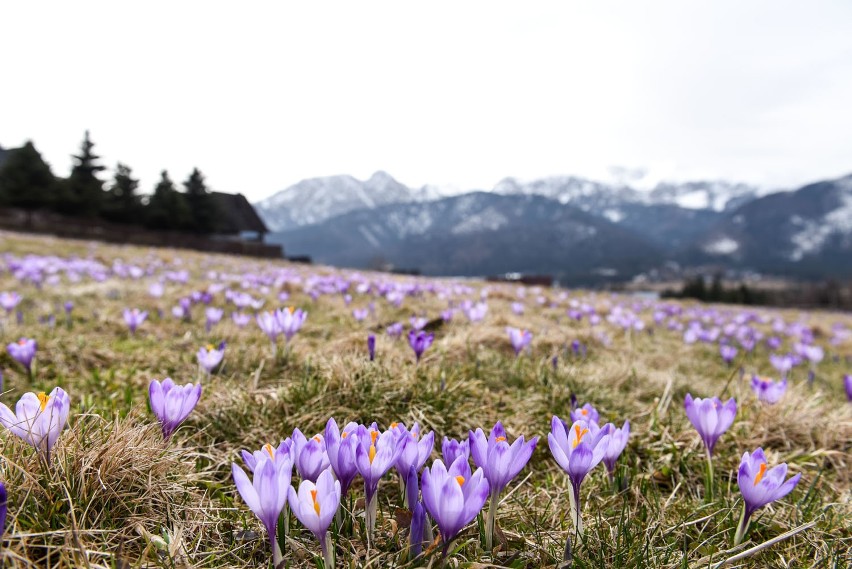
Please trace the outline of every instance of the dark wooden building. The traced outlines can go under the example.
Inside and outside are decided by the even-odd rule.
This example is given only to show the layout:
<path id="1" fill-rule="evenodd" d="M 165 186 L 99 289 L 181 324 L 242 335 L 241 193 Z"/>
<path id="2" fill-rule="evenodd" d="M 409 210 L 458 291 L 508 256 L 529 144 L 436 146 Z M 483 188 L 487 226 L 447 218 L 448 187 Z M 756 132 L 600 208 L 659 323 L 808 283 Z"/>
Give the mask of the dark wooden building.
<path id="1" fill-rule="evenodd" d="M 233 194 L 218 192 L 211 192 L 211 196 L 215 199 L 222 216 L 220 235 L 246 240 L 262 242 L 269 230 L 245 196 L 241 194 Z"/>

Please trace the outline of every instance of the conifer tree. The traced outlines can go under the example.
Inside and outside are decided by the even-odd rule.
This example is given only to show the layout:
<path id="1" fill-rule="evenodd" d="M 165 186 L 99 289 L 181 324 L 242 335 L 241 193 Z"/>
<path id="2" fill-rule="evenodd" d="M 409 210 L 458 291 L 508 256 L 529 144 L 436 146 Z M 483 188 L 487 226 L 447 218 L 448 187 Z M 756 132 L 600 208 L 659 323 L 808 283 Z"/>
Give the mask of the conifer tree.
<path id="1" fill-rule="evenodd" d="M 73 215 L 92 216 L 98 215 L 101 211 L 104 199 L 103 183 L 96 175 L 106 168 L 96 162 L 101 158 L 93 153 L 94 143 L 91 142 L 88 129 L 81 145 L 80 154 L 71 156 L 75 162 L 69 177 L 65 182 L 67 193 L 66 212 Z"/>
<path id="2" fill-rule="evenodd" d="M 213 233 L 219 225 L 221 217 L 215 198 L 209 193 L 204 180 L 204 175 L 195 167 L 187 180 L 183 183 L 186 193 L 186 198 L 190 208 L 193 221 L 191 227 L 194 232 L 205 234 Z"/>
<path id="3" fill-rule="evenodd" d="M 104 209 L 104 217 L 112 221 L 124 223 L 138 223 L 141 206 L 140 199 L 136 192 L 140 181 L 133 178 L 131 168 L 118 162 L 113 181 L 110 187 Z"/>
<path id="4" fill-rule="evenodd" d="M 147 226 L 153 229 L 168 230 L 188 230 L 191 226 L 191 213 L 185 196 L 176 190 L 174 184 L 168 175 L 167 170 L 162 170 L 161 179 L 156 186 L 146 208 L 145 222 Z"/>
<path id="5" fill-rule="evenodd" d="M 8 206 L 21 208 L 30 211 L 49 208 L 53 206 L 57 182 L 48 165 L 30 140 L 22 147 L 10 151 L 0 170 L 0 204 Z"/>

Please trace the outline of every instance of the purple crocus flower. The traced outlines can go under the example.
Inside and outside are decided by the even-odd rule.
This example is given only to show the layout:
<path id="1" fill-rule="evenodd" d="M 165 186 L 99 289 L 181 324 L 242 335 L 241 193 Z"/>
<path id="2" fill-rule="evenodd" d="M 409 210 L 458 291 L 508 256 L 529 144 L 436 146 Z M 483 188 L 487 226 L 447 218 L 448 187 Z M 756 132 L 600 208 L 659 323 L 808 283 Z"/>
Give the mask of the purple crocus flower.
<path id="1" fill-rule="evenodd" d="M 786 377 L 787 373 L 792 370 L 796 363 L 790 354 L 785 355 L 773 354 L 769 355 L 770 364 L 780 373 L 782 377 Z"/>
<path id="2" fill-rule="evenodd" d="M 431 527 L 427 522 L 426 511 L 421 499 L 420 501 L 419 477 L 416 469 L 412 467 L 409 471 L 406 480 L 406 501 L 412 514 L 411 522 L 409 532 L 409 559 L 413 559 L 421 554 L 424 543 L 428 543 L 432 541 L 431 532 Z"/>
<path id="3" fill-rule="evenodd" d="M 39 451 L 43 452 L 49 460 L 51 450 L 65 426 L 70 409 L 70 400 L 66 392 L 61 387 L 55 387 L 49 395 L 42 392 L 37 394 L 30 392 L 24 394 L 17 403 L 14 414 L 5 404 L 0 403 L 0 423 L 6 428 Z"/>
<path id="4" fill-rule="evenodd" d="M 367 343 L 369 358 L 370 362 L 375 360 L 375 356 L 376 338 L 374 334 L 369 334 L 367 339 Z"/>
<path id="5" fill-rule="evenodd" d="M 410 330 L 408 335 L 409 343 L 415 354 L 417 362 L 419 362 L 423 354 L 431 345 L 434 339 L 434 335 L 421 331 Z"/>
<path id="6" fill-rule="evenodd" d="M 377 503 L 376 494 L 379 481 L 397 462 L 408 443 L 407 439 L 399 440 L 395 431 L 390 429 L 380 434 L 376 428 L 371 426 L 359 439 L 356 449 L 356 465 L 365 482 L 366 508 L 365 516 L 367 527 L 368 539 L 371 538 L 375 525 Z"/>
<path id="7" fill-rule="evenodd" d="M 326 450 L 330 465 L 335 475 L 341 484 L 341 491 L 343 496 L 347 495 L 350 487 L 358 473 L 356 461 L 356 453 L 359 442 L 359 436 L 367 436 L 365 427 L 353 422 L 346 424 L 341 431 L 334 418 L 330 418 L 325 429 Z"/>
<path id="8" fill-rule="evenodd" d="M 292 440 L 295 446 L 295 463 L 296 469 L 300 477 L 304 479 L 316 482 L 321 472 L 328 468 L 330 464 L 328 455 L 326 451 L 326 443 L 324 437 L 318 434 L 309 439 L 297 428 L 293 432 Z"/>
<path id="9" fill-rule="evenodd" d="M 611 438 L 607 433 L 609 429 L 607 425 L 602 429 L 598 427 L 596 423 L 581 421 L 575 421 L 567 432 L 564 422 L 558 416 L 553 416 L 551 423 L 551 432 L 548 436 L 548 443 L 552 454 L 559 465 L 568 475 L 572 485 L 572 492 L 568 494 L 571 501 L 571 512 L 577 535 L 583 535 L 583 527 L 581 513 L 580 491 L 581 483 L 590 471 L 602 461 L 608 449 Z"/>
<path id="10" fill-rule="evenodd" d="M 265 460 L 272 460 L 277 465 L 283 461 L 287 461 L 290 465 L 291 471 L 294 462 L 295 454 L 295 446 L 289 437 L 279 443 L 278 447 L 274 447 L 270 444 L 265 444 L 261 449 L 250 452 L 246 450 L 241 450 L 241 456 L 246 466 L 250 472 L 254 472 L 258 464 Z"/>
<path id="11" fill-rule="evenodd" d="M 571 348 L 575 356 L 580 356 L 585 357 L 587 353 L 587 349 L 585 345 L 576 339 L 571 342 Z"/>
<path id="12" fill-rule="evenodd" d="M 512 302 L 511 305 L 511 309 L 514 314 L 518 315 L 522 315 L 524 314 L 524 310 L 525 308 L 523 303 L 519 302 Z"/>
<path id="13" fill-rule="evenodd" d="M 274 312 L 262 312 L 257 314 L 256 319 L 259 328 L 266 334 L 273 346 L 273 351 L 275 350 L 277 338 L 281 333 L 281 328 L 278 320 Z"/>
<path id="14" fill-rule="evenodd" d="M 125 309 L 123 313 L 124 319 L 131 333 L 134 334 L 139 326 L 146 320 L 148 314 L 147 311 L 141 311 L 136 308 L 132 309 Z"/>
<path id="15" fill-rule="evenodd" d="M 277 525 L 279 517 L 287 503 L 288 495 L 292 473 L 292 468 L 287 461 L 282 461 L 276 464 L 273 460 L 262 459 L 256 467 L 251 481 L 244 471 L 236 463 L 232 463 L 232 475 L 238 491 L 243 500 L 249 508 L 260 520 L 266 528 L 273 553 L 273 566 L 278 568 L 283 562 L 283 557 L 276 539 Z"/>
<path id="16" fill-rule="evenodd" d="M 395 465 L 396 469 L 400 476 L 401 480 L 405 481 L 408 471 L 412 468 L 419 472 L 431 454 L 434 447 L 434 441 L 435 433 L 432 431 L 422 437 L 419 424 L 415 422 L 409 431 L 403 423 L 392 424 L 391 428 L 396 432 L 399 439 L 407 439 L 407 443 L 401 443 L 404 448 Z"/>
<path id="17" fill-rule="evenodd" d="M 368 309 L 364 308 L 356 308 L 352 310 L 352 314 L 356 321 L 360 322 L 366 319 L 369 314 Z"/>
<path id="18" fill-rule="evenodd" d="M 212 306 L 205 309 L 206 325 L 205 324 L 206 330 L 209 333 L 214 325 L 220 322 L 224 314 L 224 310 Z"/>
<path id="19" fill-rule="evenodd" d="M 488 436 L 479 428 L 469 434 L 470 449 L 474 464 L 482 469 L 490 487 L 490 503 L 488 515 L 486 522 L 486 549 L 490 551 L 492 547 L 496 518 L 497 508 L 499 504 L 499 495 L 527 464 L 536 448 L 539 438 L 535 436 L 527 443 L 522 435 L 510 445 L 507 439 L 507 434 L 502 424 L 499 420 L 494 426 Z"/>
<path id="20" fill-rule="evenodd" d="M 460 456 L 464 456 L 466 462 L 468 461 L 470 456 L 470 447 L 469 440 L 465 440 L 460 442 L 454 439 L 444 437 L 442 441 L 442 446 L 441 451 L 445 464 L 452 464 Z"/>
<path id="21" fill-rule="evenodd" d="M 590 403 L 586 403 L 581 407 L 571 410 L 570 417 L 572 422 L 583 421 L 593 423 L 597 425 L 599 422 L 599 412 Z"/>
<path id="22" fill-rule="evenodd" d="M 63 306 L 66 315 L 69 316 L 73 310 L 75 304 L 71 301 L 66 301 Z"/>
<path id="23" fill-rule="evenodd" d="M 31 366 L 37 350 L 37 344 L 35 340 L 21 337 L 17 342 L 13 342 L 7 345 L 7 351 L 12 358 L 24 367 L 29 375 L 32 373 Z"/>
<path id="24" fill-rule="evenodd" d="M 442 555 L 446 556 L 451 542 L 467 524 L 473 521 L 482 509 L 489 495 L 489 484 L 482 469 L 478 468 L 472 475 L 469 464 L 460 456 L 447 470 L 442 460 L 435 460 L 430 468 L 424 469 L 421 478 L 421 492 L 425 509 L 438 526 L 444 546 Z"/>
<path id="25" fill-rule="evenodd" d="M 746 533 L 751 515 L 758 509 L 789 494 L 795 488 L 801 477 L 800 473 L 785 481 L 787 470 L 787 463 L 782 463 L 767 470 L 767 460 L 762 448 L 758 448 L 752 453 L 745 452 L 742 457 L 737 476 L 737 481 L 744 500 L 744 508 L 735 537 L 735 545 L 740 545 Z"/>
<path id="26" fill-rule="evenodd" d="M 188 416 L 197 404 L 201 396 L 202 388 L 200 383 L 196 385 L 189 383 L 183 386 L 176 385 L 171 378 L 166 377 L 161 384 L 156 378 L 149 385 L 149 395 L 151 410 L 161 424 L 164 439 L 168 439 L 171 435 Z"/>
<path id="27" fill-rule="evenodd" d="M 243 328 L 251 321 L 251 316 L 245 313 L 236 311 L 231 314 L 233 323 L 239 328 Z"/>
<path id="28" fill-rule="evenodd" d="M 721 344 L 719 348 L 721 357 L 726 364 L 730 365 L 736 356 L 738 351 L 737 348 L 729 344 Z"/>
<path id="29" fill-rule="evenodd" d="M 18 293 L 14 292 L 5 292 L 0 293 L 0 306 L 6 310 L 7 314 L 11 314 L 12 312 L 22 300 L 22 298 Z"/>
<path id="30" fill-rule="evenodd" d="M 226 345 L 227 344 L 223 341 L 216 347 L 212 344 L 201 347 L 197 353 L 197 359 L 200 366 L 209 374 L 220 364 L 223 358 Z"/>
<path id="31" fill-rule="evenodd" d="M 731 398 L 723 404 L 718 397 L 702 399 L 698 398 L 693 399 L 690 393 L 685 396 L 685 408 L 687 416 L 701 437 L 707 450 L 708 458 L 712 457 L 714 446 L 719 438 L 732 424 L 737 412 L 737 405 L 735 400 Z"/>
<path id="32" fill-rule="evenodd" d="M 516 356 L 519 356 L 522 351 L 529 346 L 532 340 L 532 333 L 528 331 L 511 327 L 506 327 L 506 331 L 508 335 Z"/>
<path id="33" fill-rule="evenodd" d="M 285 338 L 288 343 L 292 338 L 302 327 L 307 317 L 308 313 L 300 309 L 296 309 L 292 306 L 285 309 L 280 309 L 275 312 L 276 319 L 278 320 L 279 327 Z"/>
<path id="34" fill-rule="evenodd" d="M 326 567 L 334 568 L 333 548 L 328 539 L 328 529 L 340 505 L 342 495 L 340 482 L 335 480 L 330 468 L 325 470 L 319 475 L 315 484 L 309 480 L 302 480 L 299 485 L 298 493 L 291 485 L 288 489 L 288 501 L 293 512 L 299 521 L 309 530 L 313 533 L 320 543 Z"/>
<path id="35" fill-rule="evenodd" d="M 777 382 L 768 377 L 762 376 L 752 375 L 751 387 L 759 400 L 764 403 L 771 404 L 777 403 L 785 393 L 787 388 L 787 379 L 785 376 Z"/>
<path id="36" fill-rule="evenodd" d="M 626 421 L 620 429 L 610 424 L 609 428 L 610 442 L 603 459 L 603 462 L 606 468 L 611 482 L 613 482 L 616 462 L 626 447 L 630 433 L 630 421 Z"/>
<path id="37" fill-rule="evenodd" d="M 852 402 L 852 375 L 846 373 L 843 380 L 846 393 L 848 401 Z"/>
<path id="38" fill-rule="evenodd" d="M 403 330 L 403 324 L 399 322 L 389 325 L 386 329 L 387 335 L 397 340 L 402 334 Z"/>

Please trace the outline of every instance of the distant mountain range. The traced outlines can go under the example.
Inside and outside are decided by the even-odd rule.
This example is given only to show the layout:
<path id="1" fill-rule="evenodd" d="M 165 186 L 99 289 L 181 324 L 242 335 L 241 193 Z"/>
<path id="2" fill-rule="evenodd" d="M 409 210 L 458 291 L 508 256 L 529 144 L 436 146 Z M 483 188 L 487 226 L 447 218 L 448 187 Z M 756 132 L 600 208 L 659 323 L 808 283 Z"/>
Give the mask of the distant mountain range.
<path id="1" fill-rule="evenodd" d="M 723 182 L 662 183 L 647 192 L 622 184 L 607 184 L 576 177 L 555 177 L 523 182 L 507 177 L 490 191 L 453 195 L 435 186 L 411 189 L 382 171 L 365 181 L 346 176 L 308 179 L 286 189 L 255 206 L 273 232 L 268 240 L 283 244 L 288 254 L 305 254 L 324 264 L 364 268 L 384 265 L 421 270 L 424 274 L 474 276 L 512 272 L 552 274 L 564 283 L 587 283 L 614 279 L 623 280 L 673 261 L 684 267 L 708 265 L 806 277 L 852 276 L 852 176 L 805 186 L 799 190 L 765 195 L 752 185 Z"/>

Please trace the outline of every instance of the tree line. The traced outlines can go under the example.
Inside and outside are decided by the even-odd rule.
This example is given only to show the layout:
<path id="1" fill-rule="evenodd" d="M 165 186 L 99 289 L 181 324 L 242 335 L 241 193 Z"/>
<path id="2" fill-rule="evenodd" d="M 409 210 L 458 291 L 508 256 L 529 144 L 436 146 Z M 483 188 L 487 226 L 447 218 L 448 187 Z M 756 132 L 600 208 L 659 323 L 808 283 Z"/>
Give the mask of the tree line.
<path id="1" fill-rule="evenodd" d="M 223 224 L 224 214 L 206 186 L 203 174 L 196 167 L 183 183 L 183 191 L 179 190 L 164 169 L 152 195 L 145 196 L 139 195 L 139 180 L 135 178 L 129 166 L 118 162 L 112 180 L 105 182 L 98 175 L 107 168 L 100 164 L 100 157 L 93 152 L 94 145 L 87 130 L 78 154 L 73 155 L 72 170 L 67 178 L 56 177 L 30 140 L 21 148 L 9 151 L 5 161 L 0 166 L 0 207 L 14 207 L 33 212 L 39 210 L 51 211 L 71 216 L 91 219 L 98 218 L 112 222 L 140 225 L 157 230 L 175 230 L 203 234 L 215 233 Z"/>

